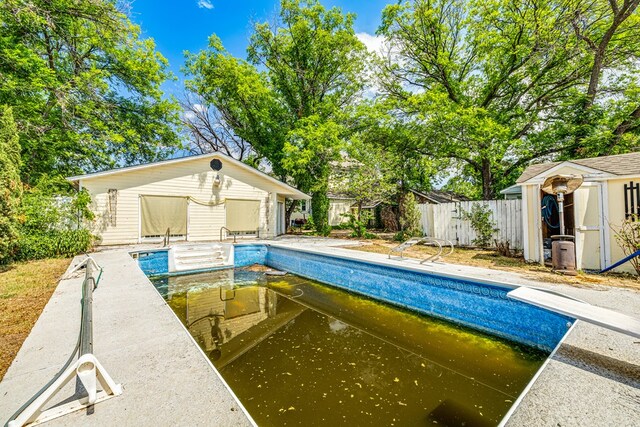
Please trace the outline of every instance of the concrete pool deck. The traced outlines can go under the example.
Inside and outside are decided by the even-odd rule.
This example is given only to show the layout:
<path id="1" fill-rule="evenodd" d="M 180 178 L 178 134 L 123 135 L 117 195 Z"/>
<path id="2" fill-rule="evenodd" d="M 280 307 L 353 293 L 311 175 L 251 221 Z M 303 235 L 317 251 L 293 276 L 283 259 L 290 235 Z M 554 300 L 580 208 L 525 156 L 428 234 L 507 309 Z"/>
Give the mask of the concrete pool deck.
<path id="1" fill-rule="evenodd" d="M 125 387 L 122 395 L 97 404 L 91 411 L 79 411 L 51 421 L 47 425 L 147 425 L 252 425 L 250 420 L 203 353 L 128 253 L 132 247 L 107 250 L 93 255 L 104 270 L 98 289 L 94 293 L 94 350 L 97 357 L 114 379 Z M 640 340 L 579 321 L 546 365 L 506 422 L 508 426 L 533 425 L 540 426 L 635 425 L 640 416 Z M 0 418 L 3 422 L 57 372 L 73 349 L 79 328 L 79 306 L 81 275 L 60 283 L 0 385 Z M 596 305 L 640 318 L 640 292 L 624 289 L 589 286 L 584 288 L 530 281 L 520 274 L 452 264 L 419 264 L 415 259 L 389 260 L 383 255 L 333 247 L 346 241 L 326 239 L 287 239 L 262 242 L 360 259 L 416 268 L 428 271 L 551 289 Z M 73 388 L 61 391 L 58 400 L 72 395 Z"/>

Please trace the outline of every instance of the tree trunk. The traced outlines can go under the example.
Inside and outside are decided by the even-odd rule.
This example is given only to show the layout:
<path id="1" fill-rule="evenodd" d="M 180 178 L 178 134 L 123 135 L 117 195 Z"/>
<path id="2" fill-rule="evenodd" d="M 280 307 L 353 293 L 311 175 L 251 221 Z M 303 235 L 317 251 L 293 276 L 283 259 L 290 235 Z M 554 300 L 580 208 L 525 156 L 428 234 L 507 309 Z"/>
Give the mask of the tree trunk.
<path id="1" fill-rule="evenodd" d="M 298 200 L 292 200 L 290 204 L 285 211 L 285 233 L 287 228 L 288 229 L 290 225 L 290 220 L 291 216 L 295 209 L 298 204 Z"/>
<path id="2" fill-rule="evenodd" d="M 491 162 L 487 159 L 482 159 L 482 167 L 481 171 L 482 179 L 482 196 L 483 200 L 492 200 L 494 196 L 493 187 L 493 179 L 491 169 Z"/>

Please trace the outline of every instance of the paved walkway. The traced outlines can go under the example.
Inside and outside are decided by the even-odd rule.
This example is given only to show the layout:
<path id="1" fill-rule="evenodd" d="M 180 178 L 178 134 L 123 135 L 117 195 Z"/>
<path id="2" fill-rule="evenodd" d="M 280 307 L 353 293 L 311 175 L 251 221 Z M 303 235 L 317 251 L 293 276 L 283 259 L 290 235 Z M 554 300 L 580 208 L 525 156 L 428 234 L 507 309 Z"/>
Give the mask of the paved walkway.
<path id="1" fill-rule="evenodd" d="M 123 395 L 96 404 L 89 415 L 85 409 L 45 423 L 48 426 L 143 426 L 147 425 L 170 426 L 242 426 L 251 424 L 241 407 L 205 356 L 161 297 L 126 251 L 120 250 L 93 254 L 94 258 L 105 269 L 98 287 L 94 292 L 94 354 L 116 382 L 123 384 Z M 53 377 L 67 359 L 75 344 L 79 329 L 82 274 L 72 279 L 61 281 L 0 385 L 0 422 L 4 423 L 20 406 Z M 73 394 L 73 387 L 68 387 L 59 393 L 56 403 Z M 72 264 L 79 262 L 84 257 L 77 257 Z"/>
<path id="2" fill-rule="evenodd" d="M 124 394 L 96 405 L 91 413 L 80 411 L 47 423 L 53 425 L 250 425 L 250 420 L 210 363 L 129 255 L 128 249 L 121 248 L 95 254 L 95 258 L 104 268 L 102 280 L 94 295 L 94 353 L 116 381 L 124 385 Z M 549 361 L 506 423 L 510 426 L 612 426 L 633 426 L 640 417 L 640 340 L 579 321 L 557 352 Z M 79 301 L 81 276 L 61 282 L 0 385 L 0 421 L 4 422 L 14 411 L 57 372 L 74 346 L 79 326 Z M 484 280 L 506 282 L 549 288 L 596 305 L 640 317 L 640 293 L 626 289 L 588 286 L 584 288 L 534 282 L 514 273 L 449 264 L 420 264 L 414 260 L 388 260 L 385 255 L 354 251 L 330 246 L 345 244 L 342 240 L 301 238 L 266 242 L 339 255 Z M 61 397 L 69 396 L 73 389 L 63 390 Z"/>

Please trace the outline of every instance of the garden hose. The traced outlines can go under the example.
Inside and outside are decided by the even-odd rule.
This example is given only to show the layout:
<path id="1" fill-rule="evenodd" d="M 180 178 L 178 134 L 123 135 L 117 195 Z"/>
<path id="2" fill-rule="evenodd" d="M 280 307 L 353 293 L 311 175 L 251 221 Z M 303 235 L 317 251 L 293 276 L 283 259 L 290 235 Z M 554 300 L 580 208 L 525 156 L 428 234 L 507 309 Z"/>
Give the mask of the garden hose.
<path id="1" fill-rule="evenodd" d="M 55 383 L 71 364 L 79 351 L 83 325 L 82 315 L 78 336 L 78 338 L 73 351 L 63 366 L 55 376 L 44 386 L 38 391 L 14 413 L 7 421 L 5 425 L 6 426 L 16 418 L 54 383 Z M 81 311 L 84 310 L 84 286 L 82 286 Z"/>
<path id="2" fill-rule="evenodd" d="M 555 212 L 558 213 L 558 205 L 556 199 L 553 195 L 548 194 L 543 197 L 542 202 L 542 207 L 541 211 L 542 213 L 542 217 L 547 225 L 549 227 L 555 229 L 559 229 L 559 224 L 552 224 L 551 219 L 555 208 Z"/>

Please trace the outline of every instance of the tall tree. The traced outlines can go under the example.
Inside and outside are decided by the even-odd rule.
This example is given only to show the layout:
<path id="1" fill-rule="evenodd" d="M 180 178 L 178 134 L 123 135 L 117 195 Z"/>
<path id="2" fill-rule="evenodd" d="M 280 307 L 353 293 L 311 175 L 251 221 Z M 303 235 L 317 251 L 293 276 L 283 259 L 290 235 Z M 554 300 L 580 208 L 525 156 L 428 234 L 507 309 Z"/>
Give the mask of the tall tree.
<path id="1" fill-rule="evenodd" d="M 19 139 L 11 108 L 0 104 L 0 265 L 10 261 L 17 247 L 18 231 L 18 209 L 22 188 L 19 172 L 20 164 L 20 152 Z"/>
<path id="2" fill-rule="evenodd" d="M 161 83 L 171 77 L 167 69 L 167 61 L 156 51 L 152 39 L 140 39 L 140 31 L 118 7 L 121 3 L 109 0 L 4 0 L 0 6 L 0 102 L 12 106 L 19 132 L 22 151 L 22 177 L 34 183 L 41 174 L 52 173 L 68 174 L 88 170 L 152 160 L 165 155 L 180 144 L 174 129 L 178 119 L 176 102 L 162 98 Z"/>
<path id="3" fill-rule="evenodd" d="M 540 0 L 415 0 L 385 7 L 380 33 L 388 40 L 388 51 L 382 66 L 381 85 L 387 98 L 393 100 L 405 115 L 405 121 L 419 125 L 423 142 L 418 148 L 426 154 L 458 162 L 463 175 L 469 176 L 479 187 L 483 198 L 492 199 L 498 190 L 512 183 L 525 165 L 531 160 L 574 152 L 585 143 L 577 134 L 584 107 L 576 108 L 577 102 L 587 92 L 596 62 L 574 29 L 576 10 L 591 10 L 589 5 L 607 3 L 603 0 L 585 3 L 571 0 L 552 2 Z M 625 62 L 621 58 L 632 58 L 636 53 L 617 54 L 612 44 L 601 58 L 600 75 L 606 70 L 615 71 Z M 585 22 L 600 22 L 594 13 L 590 12 Z M 621 39 L 629 38 L 634 31 L 618 33 Z M 633 43 L 628 45 L 632 52 L 640 52 Z M 616 31 L 624 30 L 621 24 Z"/>
<path id="4" fill-rule="evenodd" d="M 279 13 L 272 23 L 262 23 L 255 25 L 248 50 L 248 61 L 236 59 L 227 53 L 216 36 L 211 36 L 208 50 L 188 56 L 186 71 L 193 76 L 186 87 L 201 96 L 221 113 L 223 118 L 233 129 L 234 133 L 250 143 L 257 154 L 269 160 L 274 173 L 283 179 L 291 179 L 302 191 L 311 191 L 315 226 L 322 232 L 327 231 L 327 210 L 328 162 L 338 157 L 343 134 L 340 115 L 342 109 L 355 101 L 363 86 L 363 78 L 365 47 L 357 38 L 353 30 L 353 14 L 343 14 L 337 7 L 327 10 L 317 1 L 282 0 Z"/>
<path id="5" fill-rule="evenodd" d="M 187 138 L 190 142 L 190 151 L 199 154 L 214 152 L 220 152 L 242 161 L 250 161 L 255 158 L 255 153 L 248 142 L 234 133 L 233 129 L 226 123 L 221 113 L 215 107 L 208 105 L 204 99 L 193 94 L 185 93 L 181 102 L 183 110 L 182 118 L 183 128 Z"/>

